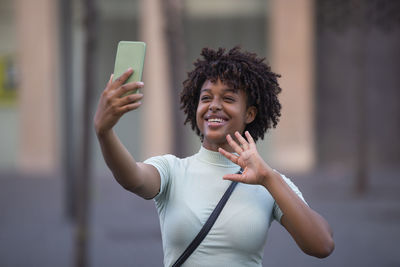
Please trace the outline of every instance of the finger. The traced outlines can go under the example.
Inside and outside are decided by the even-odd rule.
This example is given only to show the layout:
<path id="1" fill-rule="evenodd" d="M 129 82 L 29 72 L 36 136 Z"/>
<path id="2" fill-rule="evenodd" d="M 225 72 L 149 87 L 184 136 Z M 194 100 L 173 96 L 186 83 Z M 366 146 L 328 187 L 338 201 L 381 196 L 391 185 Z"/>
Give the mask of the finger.
<path id="1" fill-rule="evenodd" d="M 244 175 L 236 174 L 226 174 L 228 175 L 224 175 L 223 178 L 225 180 L 229 180 L 239 182 L 245 182 L 245 180 L 243 176 Z"/>
<path id="2" fill-rule="evenodd" d="M 142 103 L 140 101 L 138 102 L 134 102 L 136 103 L 126 105 L 120 108 L 119 111 L 120 115 L 124 115 L 123 114 L 136 109 L 139 108 Z"/>
<path id="3" fill-rule="evenodd" d="M 109 79 L 104 90 L 104 92 L 105 92 L 110 89 L 112 82 L 113 74 L 111 74 Z"/>
<path id="4" fill-rule="evenodd" d="M 237 156 L 233 154 L 228 152 L 222 148 L 219 148 L 218 151 L 224 156 L 230 160 L 234 163 L 237 164 L 238 160 L 238 157 Z"/>
<path id="5" fill-rule="evenodd" d="M 128 68 L 125 72 L 112 83 L 112 88 L 116 89 L 118 88 L 125 83 L 126 80 L 132 75 L 133 71 L 133 69 L 132 68 Z"/>
<path id="6" fill-rule="evenodd" d="M 243 150 L 232 138 L 232 137 L 228 134 L 226 138 L 228 142 L 228 143 L 234 150 L 234 151 L 240 155 L 243 151 Z"/>
<path id="7" fill-rule="evenodd" d="M 110 76 L 109 80 L 107 84 L 107 88 L 108 87 L 111 85 L 113 77 L 113 72 Z"/>
<path id="8" fill-rule="evenodd" d="M 117 97 L 120 97 L 129 92 L 137 90 L 141 88 L 143 88 L 144 84 L 143 82 L 132 82 L 125 84 L 118 88 L 115 93 Z"/>
<path id="9" fill-rule="evenodd" d="M 236 130 L 235 135 L 237 139 L 241 144 L 244 149 L 248 149 L 249 145 L 245 138 L 243 138 L 243 136 L 237 131 Z"/>
<path id="10" fill-rule="evenodd" d="M 248 131 L 247 132 L 246 130 L 245 135 L 250 145 L 255 145 L 255 141 L 254 140 Z"/>
<path id="11" fill-rule="evenodd" d="M 139 93 L 135 94 L 133 94 L 125 96 L 120 99 L 120 106 L 123 106 L 128 104 L 132 104 L 142 99 L 143 98 L 143 94 Z"/>

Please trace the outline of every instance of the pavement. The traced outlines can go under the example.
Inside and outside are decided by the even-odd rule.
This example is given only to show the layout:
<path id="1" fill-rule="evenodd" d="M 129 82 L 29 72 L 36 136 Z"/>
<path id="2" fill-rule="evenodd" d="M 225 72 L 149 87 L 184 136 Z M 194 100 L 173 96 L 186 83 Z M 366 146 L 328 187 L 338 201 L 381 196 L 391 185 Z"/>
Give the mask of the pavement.
<path id="1" fill-rule="evenodd" d="M 310 206 L 326 218 L 333 229 L 336 248 L 332 255 L 325 259 L 319 259 L 308 256 L 301 251 L 283 227 L 275 222 L 271 226 L 264 254 L 263 266 L 285 266 L 308 267 L 320 266 L 379 267 L 400 267 L 400 168 L 379 168 L 369 173 L 368 191 L 362 195 L 354 193 L 354 177 L 350 171 L 331 169 L 318 170 L 308 174 L 288 174 L 302 192 Z M 50 177 L 23 175 L 10 172 L 0 171 L 0 267 L 29 266 L 74 266 L 74 248 L 75 226 L 65 215 L 65 199 L 64 180 L 58 176 Z M 93 178 L 91 198 L 89 257 L 89 266 L 97 267 L 108 266 L 162 266 L 162 248 L 158 217 L 153 201 L 146 201 L 124 190 L 114 181 L 108 172 Z"/>

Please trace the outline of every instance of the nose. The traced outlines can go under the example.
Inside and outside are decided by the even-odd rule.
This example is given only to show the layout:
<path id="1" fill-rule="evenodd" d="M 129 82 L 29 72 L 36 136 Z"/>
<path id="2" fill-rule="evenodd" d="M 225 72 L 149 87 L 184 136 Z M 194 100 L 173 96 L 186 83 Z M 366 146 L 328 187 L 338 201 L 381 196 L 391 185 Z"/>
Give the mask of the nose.
<path id="1" fill-rule="evenodd" d="M 209 110 L 213 111 L 213 112 L 221 110 L 222 108 L 220 101 L 217 100 L 219 99 L 215 99 L 210 103 L 209 108 Z"/>

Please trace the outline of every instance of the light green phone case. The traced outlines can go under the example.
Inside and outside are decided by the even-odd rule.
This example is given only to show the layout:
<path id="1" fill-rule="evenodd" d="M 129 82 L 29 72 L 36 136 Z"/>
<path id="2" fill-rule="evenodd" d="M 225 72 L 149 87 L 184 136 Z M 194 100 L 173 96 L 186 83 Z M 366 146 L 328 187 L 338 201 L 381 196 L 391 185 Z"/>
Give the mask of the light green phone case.
<path id="1" fill-rule="evenodd" d="M 120 77 L 130 66 L 134 72 L 128 79 L 125 83 L 135 81 L 141 81 L 144 63 L 146 44 L 143 42 L 121 41 L 118 44 L 115 62 L 113 81 Z"/>

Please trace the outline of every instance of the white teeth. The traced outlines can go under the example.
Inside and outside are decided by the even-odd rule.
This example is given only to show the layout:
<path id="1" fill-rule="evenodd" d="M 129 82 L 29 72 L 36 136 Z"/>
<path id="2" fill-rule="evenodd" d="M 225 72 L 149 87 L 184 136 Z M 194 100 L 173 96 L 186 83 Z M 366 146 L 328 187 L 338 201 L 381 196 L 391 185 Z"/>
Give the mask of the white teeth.
<path id="1" fill-rule="evenodd" d="M 223 119 L 219 118 L 212 118 L 208 119 L 208 122 L 213 122 L 222 123 L 223 121 Z"/>

